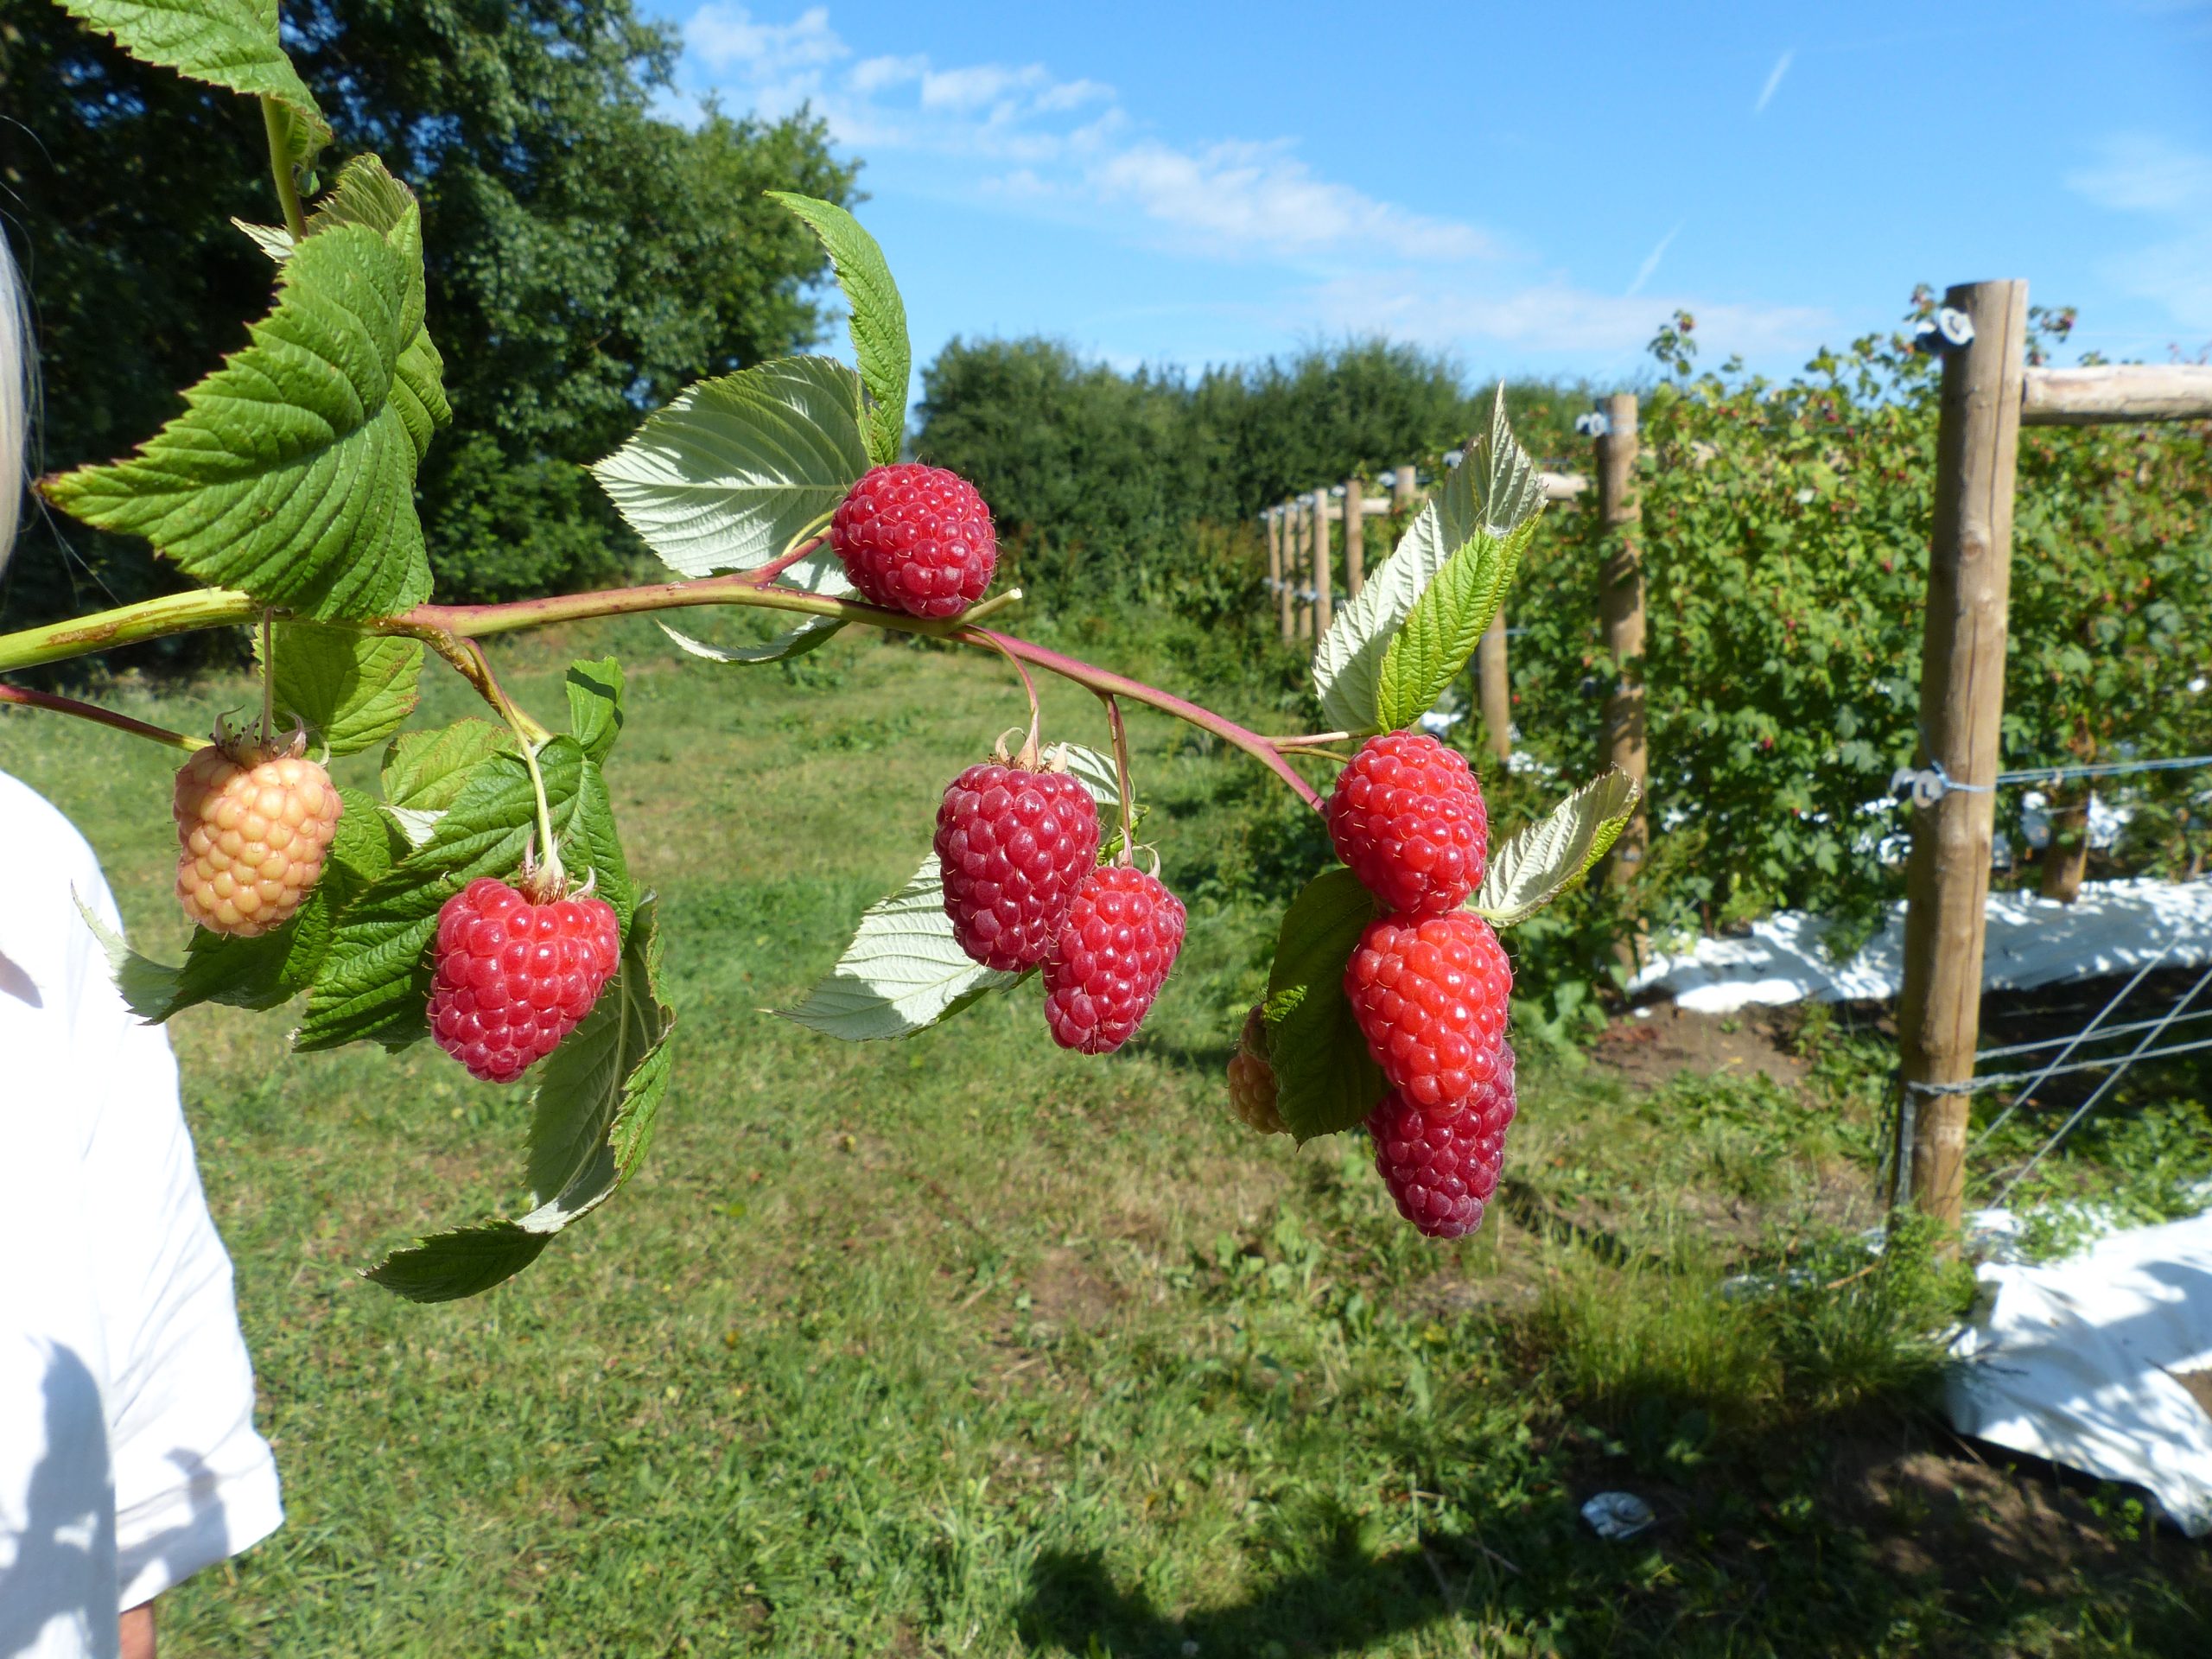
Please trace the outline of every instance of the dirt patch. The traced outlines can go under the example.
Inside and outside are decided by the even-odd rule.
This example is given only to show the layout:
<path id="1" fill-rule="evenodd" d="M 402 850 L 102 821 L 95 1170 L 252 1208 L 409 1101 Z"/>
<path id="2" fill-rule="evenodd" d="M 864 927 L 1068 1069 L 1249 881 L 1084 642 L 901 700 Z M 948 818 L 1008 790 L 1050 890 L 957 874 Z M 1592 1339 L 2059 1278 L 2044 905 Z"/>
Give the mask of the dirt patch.
<path id="1" fill-rule="evenodd" d="M 1104 1323 L 1119 1306 L 1122 1293 L 1096 1270 L 1082 1252 L 1071 1249 L 1057 1247 L 1045 1250 L 1036 1268 L 1024 1276 L 1021 1282 L 1031 1296 L 1030 1322 L 1046 1325 L 1062 1330 L 1091 1330 Z"/>
<path id="2" fill-rule="evenodd" d="M 1791 1051 L 1791 1038 L 1800 1016 L 1793 1009 L 1751 1007 L 1726 1015 L 1700 1014 L 1665 1001 L 1611 1023 L 1596 1042 L 1594 1058 L 1604 1069 L 1645 1089 L 1656 1088 L 1683 1071 L 1706 1075 L 1732 1071 L 1762 1073 L 1784 1084 L 1796 1084 L 1806 1076 L 1807 1064 Z"/>
<path id="3" fill-rule="evenodd" d="M 2207 1416 L 2212 1416 L 2212 1367 L 2191 1371 L 2169 1373 L 2190 1395 Z"/>

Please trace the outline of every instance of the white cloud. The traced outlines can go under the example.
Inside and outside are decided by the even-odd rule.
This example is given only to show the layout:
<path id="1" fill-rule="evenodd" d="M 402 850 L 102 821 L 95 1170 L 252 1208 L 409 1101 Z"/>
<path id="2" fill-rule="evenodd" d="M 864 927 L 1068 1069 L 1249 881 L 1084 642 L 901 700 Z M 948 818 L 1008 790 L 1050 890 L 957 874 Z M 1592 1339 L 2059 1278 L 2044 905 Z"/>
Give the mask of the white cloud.
<path id="1" fill-rule="evenodd" d="M 785 23 L 760 22 L 743 6 L 715 0 L 685 25 L 684 92 L 695 99 L 721 90 L 733 104 L 776 116 L 808 104 L 840 143 L 866 155 L 924 158 L 940 188 L 1034 219 L 1050 219 L 1181 256 L 1274 264 L 1286 280 L 1273 300 L 1254 299 L 1219 319 L 1274 335 L 1384 332 L 1448 348 L 1478 344 L 1633 361 L 1660 321 L 1678 306 L 1694 311 L 1709 351 L 1758 356 L 1811 350 L 1834 325 L 1827 313 L 1806 308 L 1719 305 L 1688 295 L 1644 296 L 1681 225 L 1653 246 L 1624 294 L 1599 294 L 1535 268 L 1529 256 L 1470 219 L 1419 212 L 1320 174 L 1286 140 L 1175 144 L 1140 130 L 1113 87 L 1091 79 L 1059 77 L 1044 64 L 940 64 L 925 54 L 862 55 L 853 51 L 818 5 Z M 1758 105 L 1763 110 L 1790 65 L 1783 52 Z M 1164 310 L 1187 315 L 1208 308 L 1179 302 Z"/>
<path id="2" fill-rule="evenodd" d="M 2141 216 L 2158 226 L 2152 241 L 2120 253 L 2101 264 L 2101 272 L 2120 289 L 2162 305 L 2183 329 L 2212 331 L 2212 154 L 2183 149 L 2160 135 L 2136 131 L 2107 138 L 2095 163 L 2069 170 L 2063 178 L 2067 188 L 2110 212 Z"/>
<path id="3" fill-rule="evenodd" d="M 1822 308 L 1714 302 L 1684 295 L 1643 296 L 1603 295 L 1554 276 L 1522 286 L 1465 284 L 1396 273 L 1363 273 L 1320 284 L 1312 294 L 1324 327 L 1361 334 L 1376 331 L 1440 346 L 1482 340 L 1528 351 L 1631 359 L 1641 354 L 1658 324 L 1678 308 L 1695 313 L 1700 348 L 1716 359 L 1737 353 L 1751 358 L 1811 352 L 1836 330 L 1836 318 Z"/>
<path id="4" fill-rule="evenodd" d="M 1668 249 L 1683 227 L 1683 222 L 1678 221 L 1659 240 L 1644 259 L 1625 292 L 1630 297 L 1637 295 L 1658 268 Z"/>
<path id="5" fill-rule="evenodd" d="M 1131 144 L 1088 168 L 1084 182 L 1108 200 L 1129 202 L 1156 223 L 1195 233 L 1209 251 L 1299 256 L 1363 248 L 1414 261 L 1482 260 L 1497 251 L 1491 238 L 1469 225 L 1418 215 L 1318 176 L 1283 145 L 1229 142 L 1188 151 L 1147 140 Z"/>
<path id="6" fill-rule="evenodd" d="M 1783 51 L 1772 67 L 1757 99 L 1752 112 L 1755 117 L 1764 112 L 1777 92 L 1794 60 L 1794 48 L 1789 48 Z"/>
<path id="7" fill-rule="evenodd" d="M 725 71 L 741 67 L 756 79 L 784 78 L 795 71 L 814 68 L 838 61 L 849 55 L 849 49 L 830 27 L 827 10 L 820 5 L 808 9 L 793 22 L 784 24 L 757 23 L 742 5 L 711 3 L 702 6 L 683 26 L 685 46 L 714 69 Z"/>
<path id="8" fill-rule="evenodd" d="M 765 114 L 781 114 L 810 104 L 840 142 L 861 149 L 904 150 L 1007 164 L 1011 170 L 971 181 L 976 192 L 1078 213 L 1119 208 L 1134 213 L 1145 237 L 1181 251 L 1216 256 L 1310 257 L 1351 253 L 1418 260 L 1472 260 L 1496 256 L 1494 240 L 1473 225 L 1420 214 L 1318 175 L 1285 144 L 1232 141 L 1190 149 L 1128 136 L 1129 122 L 1114 87 L 1089 78 L 1060 79 L 1041 63 L 939 66 L 925 54 L 855 56 L 818 6 L 789 23 L 762 22 L 743 6 L 721 1 L 702 7 L 683 27 L 687 48 L 713 80 Z"/>

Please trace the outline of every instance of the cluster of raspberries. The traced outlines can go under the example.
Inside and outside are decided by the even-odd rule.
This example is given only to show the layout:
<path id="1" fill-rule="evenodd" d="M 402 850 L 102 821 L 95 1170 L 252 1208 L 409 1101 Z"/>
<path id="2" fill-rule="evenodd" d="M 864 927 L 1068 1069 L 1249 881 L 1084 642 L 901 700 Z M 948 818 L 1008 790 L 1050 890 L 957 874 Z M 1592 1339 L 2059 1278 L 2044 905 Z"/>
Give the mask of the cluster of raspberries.
<path id="1" fill-rule="evenodd" d="M 1490 924 L 1461 907 L 1482 880 L 1487 850 L 1487 815 L 1479 786 L 1463 757 L 1427 735 L 1398 732 L 1370 739 L 1340 776 L 1326 812 L 1335 850 L 1385 910 L 1365 930 L 1345 969 L 1344 988 L 1370 1052 L 1389 1088 L 1366 1118 L 1380 1173 L 1402 1215 L 1426 1236 L 1450 1238 L 1475 1231 L 1498 1180 L 1505 1133 L 1516 1113 L 1514 1056 L 1505 1033 L 1512 979 L 1510 965 Z M 1282 1129 L 1266 1055 L 1264 1021 L 1250 1018 L 1230 1070 L 1231 1104 L 1241 1119 L 1266 1132 Z"/>
<path id="2" fill-rule="evenodd" d="M 1125 863 L 1098 864 L 1101 831 L 1096 801 L 1083 784 L 1063 771 L 998 759 L 968 768 L 948 786 L 939 808 L 934 845 L 939 861 L 945 911 L 961 948 L 977 963 L 1006 972 L 1041 966 L 1048 1027 L 1059 1046 L 1094 1055 L 1113 1052 L 1129 1039 L 1147 1014 L 1185 941 L 1185 908 L 1156 877 Z"/>
<path id="3" fill-rule="evenodd" d="M 620 964 L 619 925 L 613 907 L 588 891 L 569 896 L 556 872 L 526 869 L 518 885 L 480 877 L 450 897 L 440 910 L 432 951 L 433 981 L 427 1016 L 435 1040 L 480 1080 L 511 1083 L 558 1046 L 589 1013 Z M 216 742 L 196 752 L 176 777 L 173 810 L 180 842 L 176 891 L 190 920 L 213 932 L 256 938 L 292 920 L 321 877 L 341 811 L 340 798 L 325 767 L 304 757 L 304 737 L 257 743 L 219 734 Z"/>

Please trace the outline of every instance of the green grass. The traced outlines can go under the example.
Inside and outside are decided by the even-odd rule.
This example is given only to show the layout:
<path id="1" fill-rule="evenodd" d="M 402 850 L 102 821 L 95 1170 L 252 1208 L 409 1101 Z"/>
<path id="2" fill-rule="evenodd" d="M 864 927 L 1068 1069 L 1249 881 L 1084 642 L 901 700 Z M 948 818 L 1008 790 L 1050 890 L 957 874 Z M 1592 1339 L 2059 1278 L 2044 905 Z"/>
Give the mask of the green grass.
<path id="1" fill-rule="evenodd" d="M 669 995 L 681 1014 L 671 1102 L 645 1170 L 513 1283 L 471 1303 L 418 1309 L 359 1281 L 353 1270 L 416 1233 L 506 1208 L 520 1198 L 521 1096 L 477 1085 L 435 1051 L 287 1057 L 284 1018 L 195 1009 L 173 1026 L 210 1202 L 232 1251 L 290 1519 L 269 1543 L 165 1599 L 164 1652 L 186 1655 L 1111 1654 L 2171 1654 L 2202 1647 L 2211 1598 L 2202 1559 L 2130 1520 L 2121 1503 L 1992 1471 L 1971 1503 L 1907 1478 L 1923 1463 L 1980 1481 L 1920 1417 L 1938 1281 L 1907 1252 L 1866 1274 L 1838 1246 L 1833 1192 L 1863 1178 L 1872 1096 L 1849 1067 L 1806 1096 L 1697 1078 L 1644 1098 L 1567 1059 L 1529 1061 L 1513 1156 L 1522 1185 L 1471 1243 L 1434 1248 L 1398 1224 L 1357 1144 L 1255 1142 L 1229 1119 L 1217 1081 L 1245 1007 L 1262 984 L 1277 895 L 1319 858 L 1312 825 L 1271 803 L 1249 763 L 1140 716 L 1136 761 L 1172 880 L 1193 899 L 1189 950 L 1142 1040 L 1106 1062 L 1053 1050 L 1027 994 L 895 1046 L 843 1047 L 766 1016 L 830 966 L 862 906 L 912 874 L 944 779 L 1021 716 L 1008 677 L 940 652 L 849 637 L 786 672 L 679 666 L 648 628 L 531 641 L 501 658 L 518 695 L 550 716 L 565 658 L 618 647 L 632 667 L 630 719 L 610 773 L 634 873 L 663 893 Z M 0 762 L 67 810 L 99 847 L 141 949 L 174 957 L 165 753 L 117 735 L 12 714 L 0 721 Z M 1649 1496 L 1663 1522 L 1632 1545 L 1602 1544 L 1576 1518 L 1580 1500 L 1610 1485 Z M 200 727 L 251 693 L 229 682 L 188 696 L 119 689 L 108 699 L 173 725 Z M 1730 1274 L 1814 1263 L 1817 1281 L 1764 1299 L 1721 1296 Z M 1100 741 L 1095 702 L 1052 689 L 1052 734 Z"/>

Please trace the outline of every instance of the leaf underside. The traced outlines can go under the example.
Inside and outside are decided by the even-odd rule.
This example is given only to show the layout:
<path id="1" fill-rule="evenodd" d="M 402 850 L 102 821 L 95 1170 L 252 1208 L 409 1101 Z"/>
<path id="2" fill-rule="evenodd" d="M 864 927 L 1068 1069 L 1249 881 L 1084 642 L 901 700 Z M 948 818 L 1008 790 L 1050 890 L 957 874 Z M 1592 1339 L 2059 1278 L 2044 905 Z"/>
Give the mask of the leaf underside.
<path id="1" fill-rule="evenodd" d="M 985 994 L 1011 987 L 1020 976 L 982 967 L 962 951 L 945 915 L 938 861 L 932 852 L 905 887 L 865 912 L 854 939 L 833 971 L 796 1007 L 775 1011 L 785 1019 L 830 1036 L 854 1041 L 895 1039 L 912 1034 L 967 1007 Z"/>
<path id="2" fill-rule="evenodd" d="M 825 519 L 870 464 L 861 423 L 860 382 L 852 371 L 828 358 L 796 356 L 692 385 L 646 422 L 622 448 L 591 469 L 624 518 L 663 561 L 685 577 L 756 567 L 776 559 L 809 527 Z"/>
<path id="3" fill-rule="evenodd" d="M 1642 791 L 1630 776 L 1616 767 L 1575 792 L 1541 819 L 1526 826 L 1491 853 L 1484 880 L 1467 906 L 1498 926 L 1512 925 L 1535 914 L 1576 881 L 1611 848 L 1632 817 Z"/>

